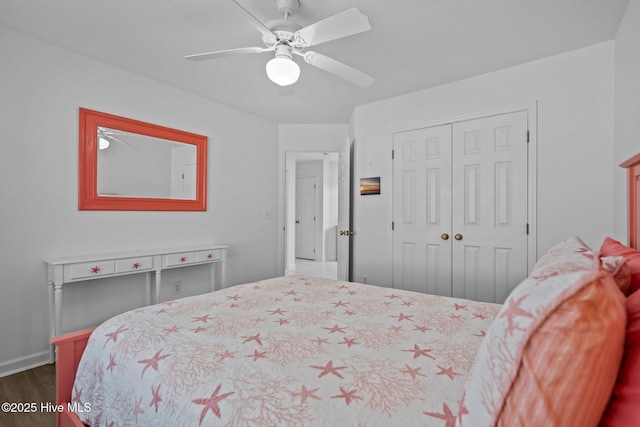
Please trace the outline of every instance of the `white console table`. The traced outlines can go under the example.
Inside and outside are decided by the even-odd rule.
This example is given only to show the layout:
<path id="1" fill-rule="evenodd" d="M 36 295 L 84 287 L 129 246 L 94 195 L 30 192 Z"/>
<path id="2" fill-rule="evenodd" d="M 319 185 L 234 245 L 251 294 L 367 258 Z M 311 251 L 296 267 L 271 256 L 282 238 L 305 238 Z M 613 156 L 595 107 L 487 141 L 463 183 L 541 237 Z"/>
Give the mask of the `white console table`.
<path id="1" fill-rule="evenodd" d="M 194 246 L 151 250 L 123 252 L 50 258 L 45 260 L 48 266 L 50 337 L 56 336 L 61 333 L 62 313 L 62 293 L 64 284 L 132 274 L 146 273 L 146 305 L 159 302 L 161 287 L 161 275 L 163 270 L 203 264 L 211 264 L 211 279 L 210 288 L 212 292 L 216 289 L 216 276 L 218 272 L 222 288 L 225 284 L 225 271 L 227 252 L 227 245 L 200 245 Z M 155 272 L 155 290 L 152 302 L 151 291 L 151 274 Z M 53 349 L 50 358 L 53 363 Z"/>

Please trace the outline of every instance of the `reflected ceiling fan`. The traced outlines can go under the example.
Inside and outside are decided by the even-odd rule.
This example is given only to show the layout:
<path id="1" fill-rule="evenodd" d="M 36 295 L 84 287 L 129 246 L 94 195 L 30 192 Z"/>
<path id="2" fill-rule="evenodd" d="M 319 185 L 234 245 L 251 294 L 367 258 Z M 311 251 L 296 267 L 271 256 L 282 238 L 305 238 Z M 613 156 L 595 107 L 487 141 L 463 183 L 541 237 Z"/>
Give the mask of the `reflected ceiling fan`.
<path id="1" fill-rule="evenodd" d="M 232 56 L 270 52 L 275 52 L 275 56 L 266 65 L 266 71 L 270 80 L 281 86 L 287 86 L 296 82 L 300 74 L 300 68 L 293 60 L 293 55 L 298 55 L 304 58 L 305 62 L 337 76 L 361 87 L 368 87 L 374 82 L 373 77 L 345 64 L 320 53 L 306 50 L 306 48 L 326 42 L 364 32 L 371 29 L 368 18 L 355 7 L 329 17 L 303 28 L 289 19 L 299 7 L 299 0 L 275 0 L 276 5 L 283 18 L 263 23 L 235 0 L 231 0 L 236 4 L 247 19 L 261 32 L 265 47 L 248 47 L 203 53 L 185 56 L 187 60 L 197 61 L 213 59 L 228 56 Z"/>
<path id="2" fill-rule="evenodd" d="M 126 145 L 134 149 L 138 150 L 138 147 L 130 143 L 123 140 L 121 136 L 126 135 L 126 132 L 121 131 L 98 126 L 98 146 L 99 150 L 103 150 L 109 147 L 111 142 L 115 142 Z"/>

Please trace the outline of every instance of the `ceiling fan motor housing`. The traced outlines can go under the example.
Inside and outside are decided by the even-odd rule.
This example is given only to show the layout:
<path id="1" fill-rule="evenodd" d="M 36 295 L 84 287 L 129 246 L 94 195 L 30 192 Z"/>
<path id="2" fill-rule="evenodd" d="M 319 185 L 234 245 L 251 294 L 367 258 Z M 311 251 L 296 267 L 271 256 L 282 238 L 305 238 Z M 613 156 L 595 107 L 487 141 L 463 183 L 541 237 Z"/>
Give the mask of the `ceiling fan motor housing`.
<path id="1" fill-rule="evenodd" d="M 266 23 L 266 27 L 270 29 L 275 36 L 276 34 L 277 42 L 286 41 L 290 42 L 293 41 L 295 32 L 302 28 L 300 25 L 292 21 L 281 19 L 276 19 L 278 20 L 273 20 Z M 263 37 L 265 44 L 269 45 L 269 40 Z"/>

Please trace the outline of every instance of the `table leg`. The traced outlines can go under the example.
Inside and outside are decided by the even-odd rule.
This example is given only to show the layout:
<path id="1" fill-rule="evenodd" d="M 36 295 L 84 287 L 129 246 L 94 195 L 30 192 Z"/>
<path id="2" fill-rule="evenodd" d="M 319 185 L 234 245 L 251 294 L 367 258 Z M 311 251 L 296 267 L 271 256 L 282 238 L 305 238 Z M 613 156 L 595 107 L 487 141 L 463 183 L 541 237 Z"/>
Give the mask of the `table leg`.
<path id="1" fill-rule="evenodd" d="M 213 292 L 216 290 L 216 276 L 217 270 L 216 263 L 211 263 L 210 266 L 210 291 Z"/>
<path id="2" fill-rule="evenodd" d="M 154 303 L 157 304 L 160 302 L 161 282 L 161 271 L 157 269 L 155 279 L 155 290 Z"/>
<path id="3" fill-rule="evenodd" d="M 48 283 L 48 289 L 49 311 L 49 334 L 51 338 L 56 336 L 56 321 L 55 317 L 56 313 L 55 311 L 54 290 L 54 282 L 50 280 Z M 55 363 L 55 348 L 53 344 L 49 344 L 49 363 Z"/>
<path id="4" fill-rule="evenodd" d="M 145 273 L 146 286 L 145 291 L 146 289 L 146 304 L 147 306 L 151 304 L 151 272 L 146 272 L 148 273 Z"/>
<path id="5" fill-rule="evenodd" d="M 226 286 L 226 260 L 225 260 L 220 263 L 220 279 L 221 289 L 224 289 Z"/>

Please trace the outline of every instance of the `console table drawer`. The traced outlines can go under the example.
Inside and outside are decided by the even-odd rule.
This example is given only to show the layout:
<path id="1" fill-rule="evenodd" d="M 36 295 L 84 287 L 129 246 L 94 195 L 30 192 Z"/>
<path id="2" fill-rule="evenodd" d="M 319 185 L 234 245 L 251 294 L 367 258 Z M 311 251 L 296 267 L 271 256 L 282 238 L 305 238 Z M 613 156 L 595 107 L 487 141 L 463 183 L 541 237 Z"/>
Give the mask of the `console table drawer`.
<path id="1" fill-rule="evenodd" d="M 141 272 L 146 271 L 153 270 L 154 267 L 153 262 L 153 257 L 149 256 L 150 257 L 144 257 L 124 259 L 116 261 L 116 273 L 135 272 Z"/>
<path id="2" fill-rule="evenodd" d="M 196 253 L 196 261 L 199 262 L 205 262 L 209 261 L 220 260 L 222 257 L 222 251 L 218 249 L 219 250 L 216 250 L 200 251 Z"/>
<path id="3" fill-rule="evenodd" d="M 184 253 L 178 253 L 165 255 L 163 258 L 163 265 L 166 267 L 171 267 L 192 264 L 196 262 L 196 257 L 195 252 L 186 252 Z"/>
<path id="4" fill-rule="evenodd" d="M 85 280 L 89 278 L 100 277 L 113 274 L 115 273 L 115 261 L 102 261 L 104 262 L 83 263 L 69 264 L 64 266 L 64 272 L 65 280 L 73 281 L 74 280 Z"/>

